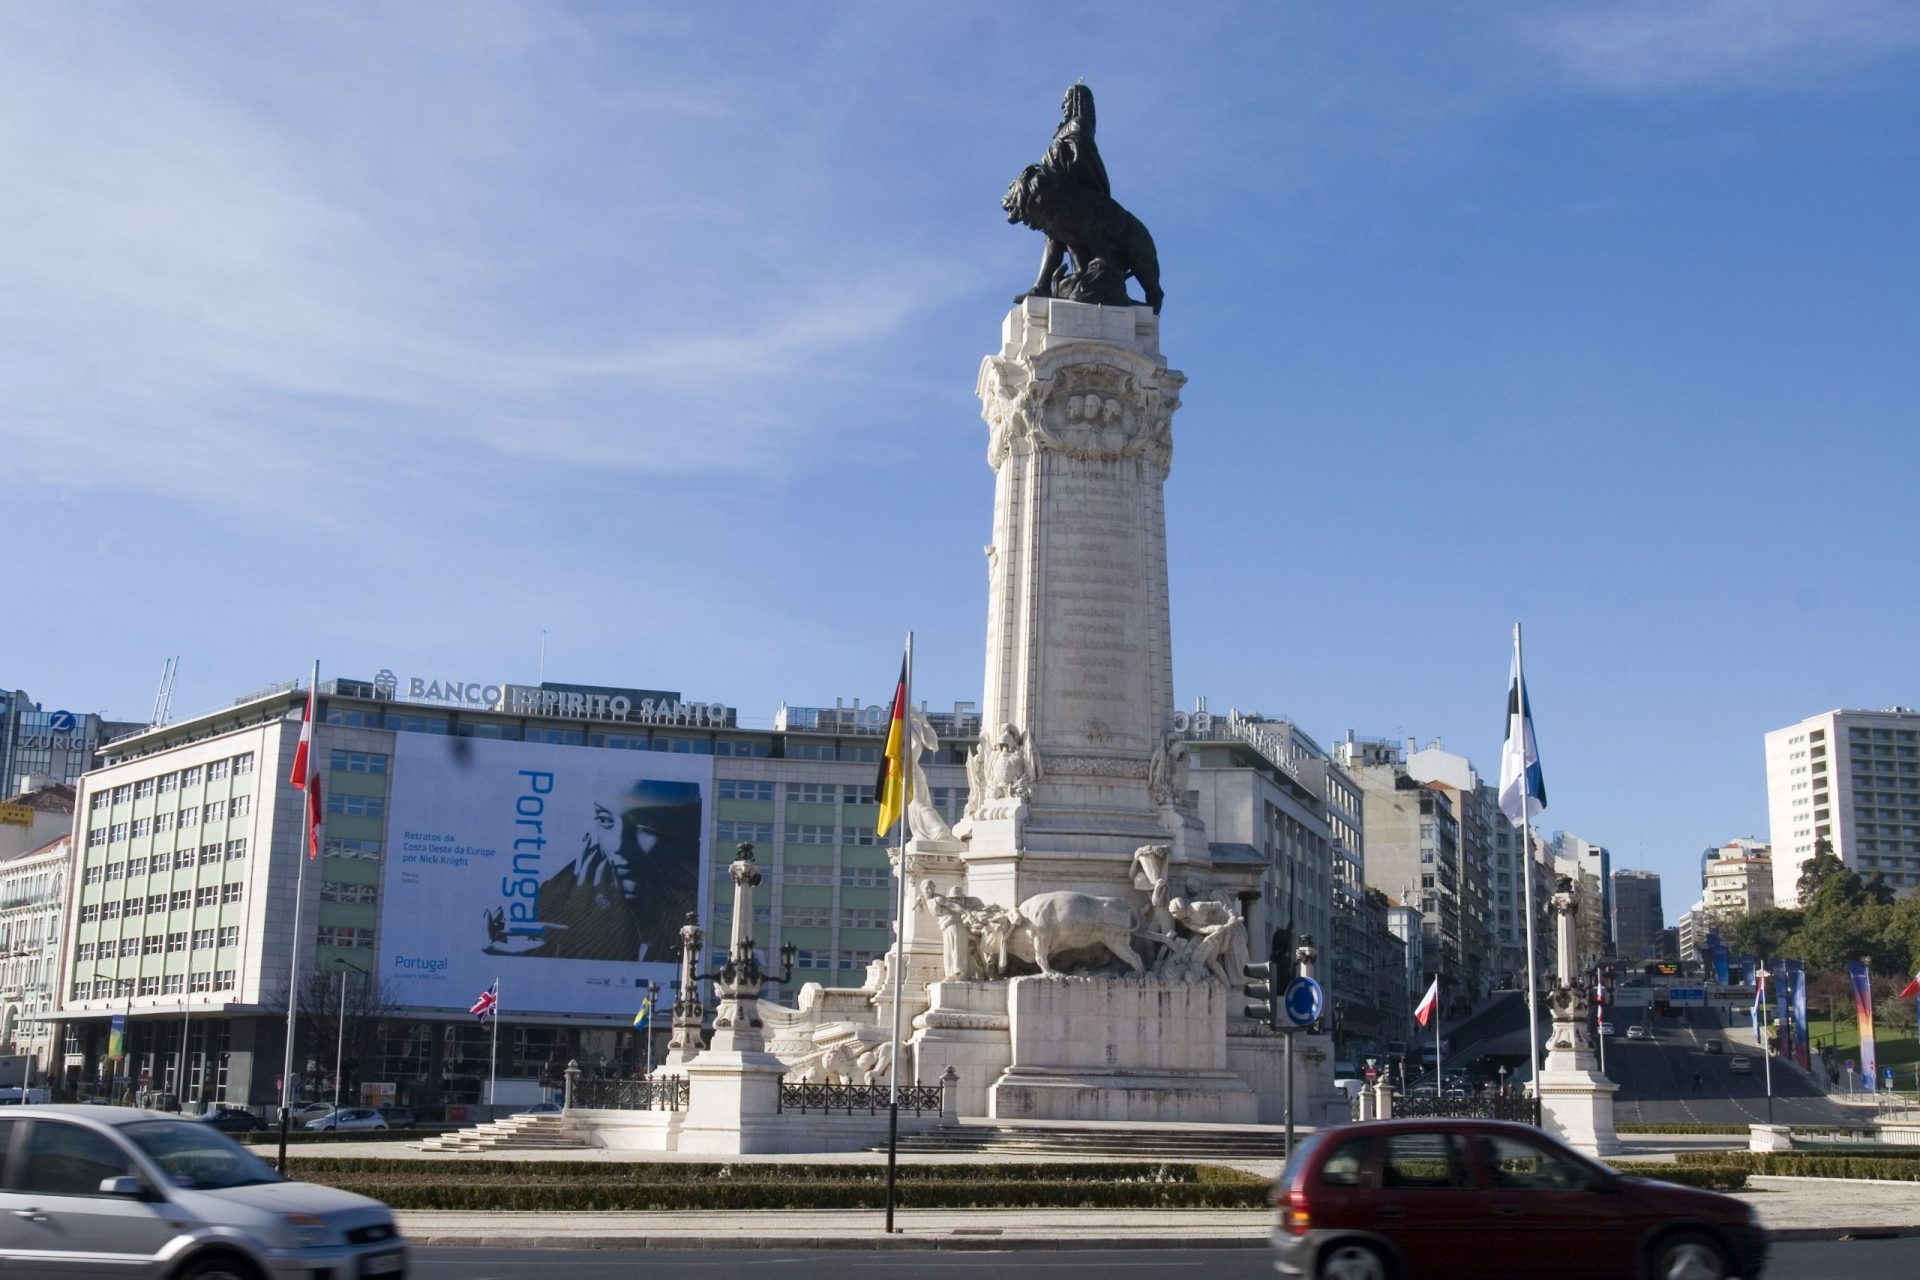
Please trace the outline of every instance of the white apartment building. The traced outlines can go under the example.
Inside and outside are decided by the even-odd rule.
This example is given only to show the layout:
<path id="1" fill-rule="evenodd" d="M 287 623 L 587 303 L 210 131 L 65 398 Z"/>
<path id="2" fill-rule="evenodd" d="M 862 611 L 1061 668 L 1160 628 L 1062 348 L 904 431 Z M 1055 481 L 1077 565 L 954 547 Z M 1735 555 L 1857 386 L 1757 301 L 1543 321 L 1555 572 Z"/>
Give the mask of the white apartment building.
<path id="1" fill-rule="evenodd" d="M 1703 904 L 1708 915 L 1715 918 L 1736 918 L 1771 908 L 1774 904 L 1774 884 L 1770 846 L 1751 839 L 1735 839 L 1722 846 L 1704 867 Z"/>
<path id="2" fill-rule="evenodd" d="M 28 1083 L 38 1086 L 46 1080 L 54 1047 L 54 1023 L 47 1017 L 57 1004 L 58 985 L 57 962 L 71 846 L 71 836 L 64 833 L 41 847 L 0 859 L 0 1054 L 29 1056 Z"/>
<path id="3" fill-rule="evenodd" d="M 1864 877 L 1878 870 L 1896 891 L 1908 892 L 1920 885 L 1920 713 L 1897 705 L 1884 710 L 1833 710 L 1765 734 L 1765 744 L 1774 900 L 1780 906 L 1798 906 L 1798 879 L 1802 865 L 1813 857 L 1816 840 L 1826 838 L 1838 859 Z"/>

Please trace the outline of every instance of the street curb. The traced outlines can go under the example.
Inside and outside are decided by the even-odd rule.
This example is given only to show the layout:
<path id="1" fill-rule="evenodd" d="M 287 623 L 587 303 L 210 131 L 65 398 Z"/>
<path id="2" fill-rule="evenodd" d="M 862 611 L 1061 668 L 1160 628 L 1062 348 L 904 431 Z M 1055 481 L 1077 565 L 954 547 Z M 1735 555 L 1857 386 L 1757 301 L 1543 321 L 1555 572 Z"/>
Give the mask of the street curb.
<path id="1" fill-rule="evenodd" d="M 1178 1238 L 1126 1236 L 1002 1237 L 982 1233 L 844 1237 L 810 1236 L 656 1236 L 640 1234 L 584 1237 L 533 1235 L 503 1236 L 435 1233 L 407 1235 L 407 1243 L 414 1248 L 450 1248 L 574 1250 L 585 1251 L 622 1250 L 670 1251 L 789 1250 L 859 1252 L 899 1250 L 961 1251 L 1106 1251 L 1247 1249 L 1267 1247 L 1267 1236 Z"/>

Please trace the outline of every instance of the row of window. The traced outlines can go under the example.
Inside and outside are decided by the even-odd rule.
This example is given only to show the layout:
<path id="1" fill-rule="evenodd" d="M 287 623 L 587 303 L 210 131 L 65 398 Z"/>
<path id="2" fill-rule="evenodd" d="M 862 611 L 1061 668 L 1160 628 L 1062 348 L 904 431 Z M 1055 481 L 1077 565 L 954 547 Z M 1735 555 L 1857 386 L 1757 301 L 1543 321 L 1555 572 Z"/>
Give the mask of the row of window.
<path id="1" fill-rule="evenodd" d="M 141 937 L 78 943 L 75 949 L 75 963 L 129 957 L 199 950 L 238 945 L 238 925 L 218 928 L 145 935 Z"/>
<path id="2" fill-rule="evenodd" d="M 170 894 L 154 894 L 117 901 L 86 903 L 80 907 L 80 923 L 85 924 L 137 917 L 143 914 L 156 914 L 168 911 L 235 903 L 242 901 L 245 885 L 241 881 L 226 884 L 202 886 L 195 890 L 178 890 Z"/>
<path id="3" fill-rule="evenodd" d="M 213 970 L 189 974 L 150 975 L 136 979 L 76 981 L 72 984 L 72 1000 L 123 998 L 129 995 L 151 996 L 167 994 L 180 994 L 183 990 L 198 993 L 235 990 L 235 970 Z"/>
<path id="4" fill-rule="evenodd" d="M 251 811 L 251 796 L 243 794 L 228 800 L 213 801 L 201 806 L 190 806 L 171 812 L 95 827 L 88 832 L 88 847 L 166 834 L 176 830 L 189 830 L 204 822 L 210 824 L 228 819 L 246 817 Z"/>
<path id="5" fill-rule="evenodd" d="M 776 882 L 790 885 L 811 886 L 833 886 L 870 888 L 891 886 L 892 874 L 887 868 L 865 867 L 845 867 L 837 869 L 829 865 L 783 864 L 774 876 Z"/>
<path id="6" fill-rule="evenodd" d="M 781 915 L 781 922 L 784 927 L 807 927 L 830 928 L 837 924 L 844 928 L 878 929 L 892 927 L 891 911 L 883 908 L 844 908 L 836 915 L 832 907 L 823 905 L 795 905 L 784 908 Z"/>
<path id="7" fill-rule="evenodd" d="M 173 870 L 216 864 L 226 860 L 245 859 L 247 842 L 244 837 L 221 843 L 201 846 L 197 853 L 191 848 L 157 853 L 149 857 L 133 857 L 123 862 L 90 865 L 82 871 L 82 885 L 90 885 L 115 882 L 123 878 L 131 879 L 150 874 L 161 874 Z"/>
<path id="8" fill-rule="evenodd" d="M 333 771 L 381 775 L 387 774 L 389 759 L 387 754 L 336 749 L 330 753 L 330 766 Z"/>
<path id="9" fill-rule="evenodd" d="M 373 904 L 377 899 L 376 885 L 370 884 L 333 882 L 329 881 L 322 884 L 319 893 L 322 902 Z"/>
<path id="10" fill-rule="evenodd" d="M 211 762 L 204 766 L 194 766 L 93 793 L 90 803 L 90 810 L 97 812 L 114 805 L 171 793 L 183 787 L 198 785 L 203 781 L 215 781 L 251 773 L 255 763 L 254 753 L 246 752 L 235 756 Z"/>
<path id="11" fill-rule="evenodd" d="M 370 928 L 360 928 L 345 926 L 323 926 L 318 930 L 317 939 L 318 945 L 340 948 L 372 948 L 374 944 L 374 931 Z"/>
<path id="12" fill-rule="evenodd" d="M 385 798 L 380 796 L 362 796 L 336 792 L 326 795 L 326 812 L 332 815 L 383 817 L 385 810 Z"/>

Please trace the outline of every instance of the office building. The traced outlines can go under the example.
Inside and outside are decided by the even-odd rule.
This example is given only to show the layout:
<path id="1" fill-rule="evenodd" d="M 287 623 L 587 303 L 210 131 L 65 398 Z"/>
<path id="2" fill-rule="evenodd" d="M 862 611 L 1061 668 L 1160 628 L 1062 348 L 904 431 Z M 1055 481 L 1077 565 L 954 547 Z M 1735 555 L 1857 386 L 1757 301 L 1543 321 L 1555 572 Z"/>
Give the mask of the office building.
<path id="1" fill-rule="evenodd" d="M 0 690 L 0 792 L 33 791 L 49 784 L 71 784 L 97 763 L 100 746 L 111 738 L 145 727 L 139 723 L 108 721 L 95 714 L 44 708 L 23 690 Z"/>
<path id="2" fill-rule="evenodd" d="M 1614 871 L 1612 878 L 1614 910 L 1613 931 L 1614 954 L 1623 962 L 1634 963 L 1654 958 L 1659 952 L 1659 937 L 1665 926 L 1661 897 L 1661 877 L 1655 872 L 1639 870 Z"/>
<path id="3" fill-rule="evenodd" d="M 1877 871 L 1897 892 L 1908 893 L 1920 884 L 1920 713 L 1898 706 L 1882 710 L 1833 710 L 1764 735 L 1774 901 L 1781 906 L 1799 906 L 1798 881 L 1802 866 L 1814 856 L 1816 841 L 1828 840 L 1835 856 L 1865 878 Z"/>
<path id="4" fill-rule="evenodd" d="M 1599 936 L 1601 955 L 1611 955 L 1613 947 L 1613 919 L 1614 913 L 1613 880 L 1610 851 L 1570 832 L 1558 831 L 1553 834 L 1549 843 L 1553 858 L 1563 874 L 1568 866 L 1578 866 L 1597 883 L 1599 895 L 1597 918 L 1588 925 Z"/>
<path id="5" fill-rule="evenodd" d="M 1774 906 L 1774 887 L 1771 852 L 1769 845 L 1750 839 L 1735 839 L 1720 847 L 1704 868 L 1703 901 L 1707 914 L 1716 921 L 1733 920 Z"/>
<path id="6" fill-rule="evenodd" d="M 0 1054 L 26 1056 L 25 1084 L 36 1087 L 46 1084 L 55 1047 L 55 1025 L 50 1016 L 57 1003 L 57 960 L 71 851 L 71 836 L 64 832 L 36 849 L 0 854 Z"/>

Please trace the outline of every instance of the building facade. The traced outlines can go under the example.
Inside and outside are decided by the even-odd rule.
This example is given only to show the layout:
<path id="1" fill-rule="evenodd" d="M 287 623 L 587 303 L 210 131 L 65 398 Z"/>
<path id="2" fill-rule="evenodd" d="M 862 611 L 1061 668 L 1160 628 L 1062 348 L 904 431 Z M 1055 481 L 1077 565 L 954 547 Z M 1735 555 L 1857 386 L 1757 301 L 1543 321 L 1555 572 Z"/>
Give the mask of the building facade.
<path id="1" fill-rule="evenodd" d="M 45 1083 L 56 1046 L 56 1028 L 52 1016 L 58 1002 L 58 957 L 71 851 L 71 836 L 63 833 L 39 848 L 0 857 L 0 1054 L 28 1056 L 27 1084 L 37 1086 Z"/>
<path id="2" fill-rule="evenodd" d="M 1781 906 L 1799 906 L 1798 881 L 1802 865 L 1813 857 L 1817 840 L 1827 839 L 1838 859 L 1864 877 L 1878 871 L 1895 892 L 1908 893 L 1920 885 L 1920 713 L 1898 706 L 1882 710 L 1833 710 L 1764 735 L 1774 902 Z"/>
<path id="3" fill-rule="evenodd" d="M 1614 909 L 1613 924 L 1614 954 L 1621 960 L 1630 964 L 1657 957 L 1659 953 L 1659 937 L 1665 926 L 1661 897 L 1661 877 L 1655 872 L 1639 870 L 1614 871 L 1612 879 Z"/>
<path id="4" fill-rule="evenodd" d="M 1553 833 L 1549 845 L 1559 874 L 1566 874 L 1569 867 L 1578 867 L 1596 883 L 1599 897 L 1595 918 L 1582 927 L 1595 930 L 1599 939 L 1599 955 L 1606 956 L 1613 954 L 1614 918 L 1613 878 L 1610 851 L 1570 832 L 1558 831 Z"/>
<path id="5" fill-rule="evenodd" d="M 1716 921 L 1734 919 L 1772 908 L 1774 904 L 1774 881 L 1770 846 L 1751 839 L 1735 839 L 1720 847 L 1704 867 L 1703 906 L 1708 915 Z"/>
<path id="6" fill-rule="evenodd" d="M 111 738 L 140 729 L 140 723 L 105 721 L 96 714 L 44 708 L 23 690 L 0 690 L 0 792 L 32 791 L 50 783 L 71 784 L 97 763 L 100 746 Z"/>

